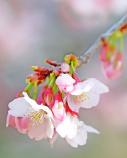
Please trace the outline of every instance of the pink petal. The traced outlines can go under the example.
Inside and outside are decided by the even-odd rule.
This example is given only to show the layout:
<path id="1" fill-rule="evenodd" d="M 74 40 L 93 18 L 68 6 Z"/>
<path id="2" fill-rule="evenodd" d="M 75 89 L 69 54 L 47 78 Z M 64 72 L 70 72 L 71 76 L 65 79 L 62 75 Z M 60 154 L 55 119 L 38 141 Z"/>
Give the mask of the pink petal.
<path id="1" fill-rule="evenodd" d="M 109 64 L 111 65 L 104 65 L 103 71 L 106 77 L 110 79 L 117 79 L 121 74 L 122 72 L 120 67 L 120 69 L 116 69 L 112 66 L 114 65 Z"/>
<path id="2" fill-rule="evenodd" d="M 52 138 L 54 132 L 54 128 L 52 124 L 49 119 L 44 119 L 43 123 L 41 124 L 36 125 L 32 124 L 30 128 L 29 126 L 28 136 L 32 139 L 39 140 L 48 138 Z"/>
<path id="3" fill-rule="evenodd" d="M 7 117 L 6 124 L 7 128 L 9 126 L 15 128 L 16 126 L 15 121 L 15 117 L 8 114 Z"/>
<path id="4" fill-rule="evenodd" d="M 53 137 L 50 139 L 49 140 L 49 141 L 52 146 L 57 139 L 58 135 L 56 131 L 54 131 Z"/>
<path id="5" fill-rule="evenodd" d="M 56 84 L 59 88 L 61 91 L 65 91 L 65 93 L 67 89 L 67 91 L 70 90 L 70 86 L 72 90 L 73 86 L 74 82 L 75 84 L 75 80 L 68 74 L 61 74 L 56 80 Z"/>
<path id="6" fill-rule="evenodd" d="M 64 72 L 69 72 L 70 68 L 70 66 L 66 63 L 62 63 L 61 67 L 61 71 Z"/>
<path id="7" fill-rule="evenodd" d="M 59 121 L 63 121 L 66 115 L 66 113 L 64 107 L 65 106 L 59 107 L 58 103 L 59 104 L 58 100 L 57 102 L 56 100 L 55 103 L 52 109 L 54 115 L 56 119 L 61 120 Z M 62 102 L 61 103 L 62 105 Z"/>
<path id="8" fill-rule="evenodd" d="M 16 127 L 19 132 L 23 134 L 27 133 L 29 124 L 29 119 L 24 117 L 25 118 L 19 118 L 15 117 L 15 121 Z"/>

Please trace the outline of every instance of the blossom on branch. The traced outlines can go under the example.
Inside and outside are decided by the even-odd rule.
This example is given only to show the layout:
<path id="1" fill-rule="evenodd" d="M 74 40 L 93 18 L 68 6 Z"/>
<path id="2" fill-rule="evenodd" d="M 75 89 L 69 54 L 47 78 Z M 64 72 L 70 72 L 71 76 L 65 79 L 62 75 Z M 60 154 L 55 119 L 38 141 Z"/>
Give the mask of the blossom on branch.
<path id="1" fill-rule="evenodd" d="M 76 73 L 76 69 L 79 65 L 79 60 L 75 55 L 71 54 L 65 56 L 63 63 L 59 64 L 51 60 L 45 61 L 53 67 L 49 68 L 34 66 L 33 65 L 32 69 L 35 73 L 27 77 L 26 81 L 27 85 L 22 92 L 20 92 L 17 98 L 10 102 L 8 106 L 9 108 L 7 118 L 7 126 L 15 128 L 22 134 L 27 134 L 31 139 L 40 140 L 44 139 L 48 139 L 52 145 L 56 140 L 58 135 L 63 138 L 73 147 L 77 147 L 83 145 L 85 145 L 87 141 L 87 137 L 88 133 L 94 133 L 98 134 L 99 132 L 91 126 L 87 126 L 87 125 L 78 119 L 80 115 L 79 110 L 81 108 L 91 108 L 97 105 L 99 102 L 101 94 L 105 93 L 109 91 L 108 87 L 101 82 L 94 78 L 92 78 L 82 81 L 81 80 Z"/>
<path id="2" fill-rule="evenodd" d="M 60 91 L 69 92 L 71 92 L 73 90 L 75 81 L 69 74 L 60 74 L 60 75 L 56 80 L 56 85 L 59 87 Z"/>
<path id="3" fill-rule="evenodd" d="M 98 105 L 100 99 L 100 95 L 104 93 L 107 93 L 109 91 L 108 87 L 96 79 L 92 78 L 88 79 L 84 81 L 78 83 L 74 85 L 74 89 L 73 90 L 70 94 L 71 95 L 68 95 L 67 99 L 69 107 L 74 111 L 78 112 L 80 108 L 86 108 L 88 109 L 96 106 L 97 105 Z"/>
<path id="4" fill-rule="evenodd" d="M 102 39 L 102 43 L 100 56 L 101 64 L 102 62 L 103 71 L 106 77 L 110 79 L 114 79 L 118 78 L 121 74 L 123 66 L 123 52 L 122 54 L 123 48 L 123 43 L 122 39 L 123 37 L 122 33 L 118 33 L 117 31 L 117 33 L 113 35 L 109 38 L 106 40 L 107 39 Z M 117 36 L 121 36 L 119 37 L 121 41 L 119 42 L 122 42 L 118 45 L 120 45 L 120 48 L 116 48 L 118 47 L 117 44 L 118 41 Z M 118 34 L 120 35 L 117 35 Z"/>
<path id="5" fill-rule="evenodd" d="M 16 99 L 9 103 L 9 108 L 8 115 L 13 118 L 14 117 L 15 122 L 16 126 L 15 126 L 17 129 L 18 125 L 19 127 L 22 120 L 22 124 L 24 119 L 25 122 L 26 120 L 27 127 L 26 132 L 30 138 L 37 140 L 39 140 L 43 138 L 52 138 L 54 132 L 53 119 L 53 115 L 50 109 L 46 106 L 42 105 L 38 105 L 35 101 L 30 98 L 29 97 L 26 93 L 23 93 L 24 97 L 21 97 Z M 7 122 L 9 122 L 6 124 L 11 124 L 12 119 L 10 118 L 9 118 Z M 16 125 L 16 121 L 17 119 L 17 123 Z M 21 120 L 20 122 L 20 118 Z"/>
<path id="6" fill-rule="evenodd" d="M 61 137 L 66 139 L 66 140 L 71 146 L 76 148 L 77 147 L 79 146 L 77 145 L 85 145 L 87 141 L 87 134 L 88 132 L 93 133 L 99 134 L 99 132 L 95 129 L 92 127 L 85 125 L 84 122 L 80 121 L 79 120 L 75 115 L 75 117 L 70 115 L 70 114 L 67 113 L 67 115 L 64 121 L 59 125 L 58 126 L 56 129 L 56 130 Z"/>

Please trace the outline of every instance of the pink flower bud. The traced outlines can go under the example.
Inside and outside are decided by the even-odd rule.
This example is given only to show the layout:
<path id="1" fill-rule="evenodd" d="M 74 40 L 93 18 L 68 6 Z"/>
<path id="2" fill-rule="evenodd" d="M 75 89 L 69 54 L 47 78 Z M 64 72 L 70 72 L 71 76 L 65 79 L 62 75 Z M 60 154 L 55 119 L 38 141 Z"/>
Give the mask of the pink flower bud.
<path id="1" fill-rule="evenodd" d="M 122 69 L 123 65 L 123 54 L 121 53 L 115 53 L 112 57 L 110 61 L 111 62 L 105 63 L 107 62 L 103 62 L 103 68 L 105 76 L 110 79 L 117 79 L 121 74 Z"/>
<path id="2" fill-rule="evenodd" d="M 65 72 L 69 72 L 70 68 L 70 66 L 66 63 L 62 63 L 61 66 L 61 71 L 67 73 Z"/>

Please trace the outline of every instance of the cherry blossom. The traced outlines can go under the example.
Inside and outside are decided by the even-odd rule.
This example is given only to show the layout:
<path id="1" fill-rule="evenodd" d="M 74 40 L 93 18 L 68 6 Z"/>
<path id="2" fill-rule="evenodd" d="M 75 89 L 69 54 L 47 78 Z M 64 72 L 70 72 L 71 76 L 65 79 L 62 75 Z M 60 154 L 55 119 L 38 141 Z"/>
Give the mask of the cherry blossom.
<path id="1" fill-rule="evenodd" d="M 79 110 L 79 108 L 89 108 L 87 109 L 94 107 L 98 105 L 100 99 L 100 95 L 104 93 L 107 93 L 109 91 L 108 87 L 96 79 L 95 78 L 91 78 L 89 79 L 88 79 L 84 81 L 78 83 L 74 85 L 74 90 L 69 94 L 71 95 L 68 95 L 67 99 L 69 107 L 74 111 L 78 112 Z"/>
<path id="2" fill-rule="evenodd" d="M 79 78 L 76 72 L 76 69 L 79 65 L 79 60 L 75 55 L 71 54 L 65 56 L 64 61 L 60 64 L 55 61 L 51 60 L 45 60 L 50 66 L 49 68 L 45 67 L 36 66 L 32 66 L 33 74 L 29 75 L 26 79 L 27 84 L 23 91 L 20 91 L 15 99 L 9 103 L 8 107 L 9 107 L 6 126 L 14 127 L 19 132 L 27 135 L 32 139 L 37 140 L 48 139 L 51 145 L 55 142 L 59 134 L 63 138 L 73 147 L 77 148 L 78 146 L 85 145 L 87 141 L 87 133 L 94 133 L 98 134 L 99 132 L 91 126 L 88 126 L 83 122 L 79 120 L 80 115 L 79 110 L 81 108 L 91 108 L 97 105 L 100 99 L 100 95 L 109 91 L 108 87 L 96 79 L 94 78 L 90 78 L 84 81 Z"/>
<path id="3" fill-rule="evenodd" d="M 87 141 L 87 134 L 88 132 L 93 133 L 99 134 L 99 132 L 97 130 L 90 126 L 85 125 L 82 121 L 78 121 L 80 120 L 76 117 L 72 116 L 68 113 L 64 121 L 60 124 L 58 126 L 56 129 L 56 130 L 61 137 L 66 139 L 66 140 L 71 146 L 76 148 L 77 147 L 79 146 L 77 145 L 85 145 Z"/>
<path id="4" fill-rule="evenodd" d="M 123 55 L 122 51 L 123 47 L 123 43 L 121 41 L 120 46 L 122 48 L 117 48 L 117 46 L 115 46 L 112 44 L 115 41 L 110 39 L 103 39 L 102 42 L 102 47 L 101 49 L 100 58 L 102 65 L 103 72 L 106 78 L 111 79 L 117 79 L 121 74 L 123 66 Z M 121 27 L 121 31 L 117 32 L 112 38 L 114 37 L 115 38 L 114 36 L 118 36 L 119 34 L 120 38 L 124 38 L 123 37 L 122 33 L 124 32 L 124 26 L 122 31 L 122 29 Z M 112 41 L 112 43 L 110 42 Z"/>
<path id="5" fill-rule="evenodd" d="M 75 81 L 69 74 L 65 74 L 64 73 L 60 74 L 60 76 L 56 79 L 56 83 L 60 90 L 60 91 L 69 92 L 73 90 L 73 88 Z"/>
<path id="6" fill-rule="evenodd" d="M 116 79 L 121 75 L 123 66 L 123 54 L 121 53 L 114 53 L 114 54 L 111 59 L 110 62 L 104 62 L 103 65 L 103 71 L 106 77 L 110 79 Z"/>
<path id="7" fill-rule="evenodd" d="M 16 118 L 19 121 L 19 118 L 24 119 L 24 118 L 27 119 L 28 122 L 26 123 L 28 124 L 27 129 L 28 136 L 32 139 L 39 140 L 45 138 L 52 138 L 54 132 L 53 119 L 53 115 L 51 111 L 48 107 L 43 105 L 39 105 L 26 94 L 28 93 L 23 92 L 24 97 L 17 98 L 8 104 L 10 110 L 8 111 L 8 115 L 13 117 L 11 118 L 14 119 L 16 128 L 18 127 L 16 124 Z M 11 124 L 11 123 L 12 120 L 10 118 L 7 122 Z M 19 123 L 18 121 L 18 125 Z"/>

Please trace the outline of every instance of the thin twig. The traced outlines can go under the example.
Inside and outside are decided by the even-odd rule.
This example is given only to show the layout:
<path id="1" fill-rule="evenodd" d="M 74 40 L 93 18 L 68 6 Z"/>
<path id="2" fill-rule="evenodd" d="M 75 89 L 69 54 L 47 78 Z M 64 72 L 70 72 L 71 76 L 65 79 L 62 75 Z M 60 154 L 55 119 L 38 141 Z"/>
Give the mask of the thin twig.
<path id="1" fill-rule="evenodd" d="M 125 15 L 121 18 L 119 18 L 121 19 L 117 22 L 104 33 L 100 35 L 98 39 L 94 42 L 92 46 L 84 52 L 82 54 L 79 58 L 80 62 L 80 65 L 88 63 L 93 55 L 96 51 L 100 44 L 101 39 L 104 38 L 105 38 L 111 35 L 117 30 L 124 24 L 127 22 L 127 14 Z"/>

